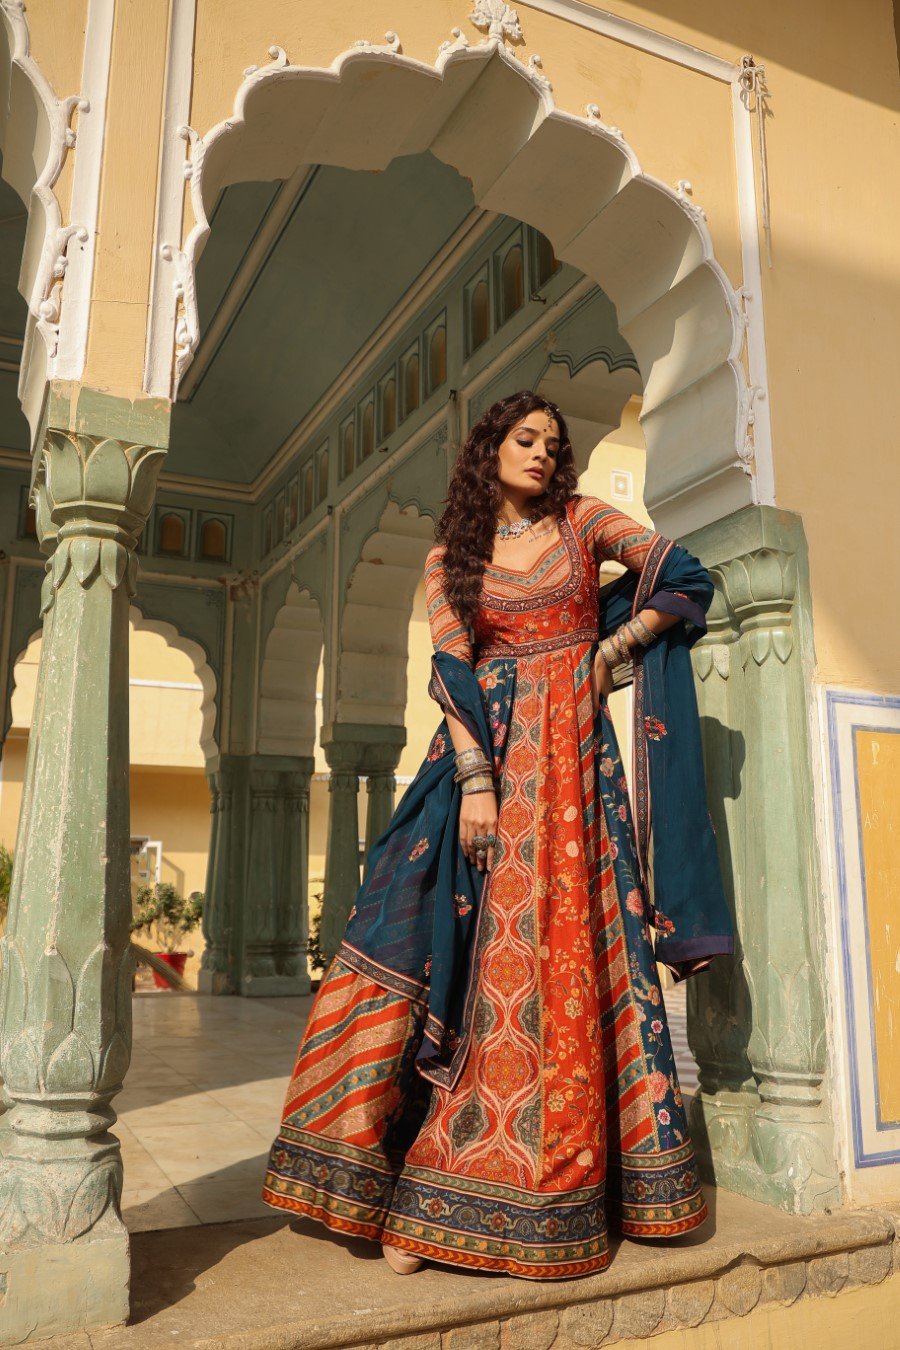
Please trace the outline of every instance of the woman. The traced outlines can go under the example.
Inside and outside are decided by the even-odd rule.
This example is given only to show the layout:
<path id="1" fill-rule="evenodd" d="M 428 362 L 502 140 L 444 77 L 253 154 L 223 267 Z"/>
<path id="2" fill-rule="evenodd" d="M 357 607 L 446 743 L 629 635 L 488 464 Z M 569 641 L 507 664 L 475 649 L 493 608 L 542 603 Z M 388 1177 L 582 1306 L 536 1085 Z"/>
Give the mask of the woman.
<path id="1" fill-rule="evenodd" d="M 707 1217 L 687 1131 L 656 968 L 658 958 L 683 977 L 733 947 L 704 794 L 688 645 L 703 629 L 713 586 L 691 555 L 596 499 L 578 495 L 572 449 L 560 410 L 531 392 L 499 400 L 477 423 L 459 456 L 424 577 L 435 653 L 429 690 L 445 713 L 420 769 L 371 854 L 344 940 L 313 1004 L 267 1171 L 263 1197 L 273 1206 L 317 1218 L 333 1229 L 381 1241 L 392 1268 L 405 1273 L 430 1260 L 533 1278 L 566 1278 L 606 1267 L 610 1217 L 629 1235 L 664 1238 L 694 1229 Z M 636 825 L 606 702 L 616 666 L 634 669 Z M 597 567 L 610 558 L 630 570 L 600 597 Z M 646 885 L 653 797 L 653 905 Z"/>

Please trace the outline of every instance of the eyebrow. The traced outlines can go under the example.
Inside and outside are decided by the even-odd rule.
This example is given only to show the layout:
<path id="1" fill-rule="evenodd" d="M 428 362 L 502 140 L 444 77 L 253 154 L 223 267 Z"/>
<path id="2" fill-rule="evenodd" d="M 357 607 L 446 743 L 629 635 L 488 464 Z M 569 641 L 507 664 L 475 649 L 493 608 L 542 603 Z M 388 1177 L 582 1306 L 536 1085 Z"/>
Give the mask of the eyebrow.
<path id="1" fill-rule="evenodd" d="M 516 429 L 516 434 L 523 431 L 535 435 L 541 434 L 538 430 L 530 427 L 525 424 L 523 424 Z M 560 438 L 556 436 L 546 438 L 551 442 L 558 444 L 560 443 Z"/>

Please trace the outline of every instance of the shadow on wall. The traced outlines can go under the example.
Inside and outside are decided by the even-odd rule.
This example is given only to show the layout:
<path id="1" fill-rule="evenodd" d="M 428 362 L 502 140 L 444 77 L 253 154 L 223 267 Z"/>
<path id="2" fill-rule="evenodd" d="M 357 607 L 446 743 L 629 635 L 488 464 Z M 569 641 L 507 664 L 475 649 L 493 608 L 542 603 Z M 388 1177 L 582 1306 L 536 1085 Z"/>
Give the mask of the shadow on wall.
<path id="1" fill-rule="evenodd" d="M 734 923 L 736 939 L 733 957 L 719 957 L 710 969 L 690 981 L 688 988 L 689 1029 L 688 1038 L 701 1070 L 701 1084 L 708 1091 L 740 1091 L 753 1077 L 747 1050 L 752 1028 L 752 999 L 743 966 L 742 918 L 747 897 L 739 893 L 735 870 L 740 869 L 745 850 L 743 841 L 734 835 L 732 804 L 740 800 L 747 745 L 743 733 L 707 715 L 700 718 L 706 765 L 708 804 L 716 839 L 725 892 Z M 704 1010 L 714 1005 L 724 1014 L 711 1022 L 698 1006 L 700 993 L 705 987 L 697 982 L 702 980 L 713 999 L 704 998 Z"/>

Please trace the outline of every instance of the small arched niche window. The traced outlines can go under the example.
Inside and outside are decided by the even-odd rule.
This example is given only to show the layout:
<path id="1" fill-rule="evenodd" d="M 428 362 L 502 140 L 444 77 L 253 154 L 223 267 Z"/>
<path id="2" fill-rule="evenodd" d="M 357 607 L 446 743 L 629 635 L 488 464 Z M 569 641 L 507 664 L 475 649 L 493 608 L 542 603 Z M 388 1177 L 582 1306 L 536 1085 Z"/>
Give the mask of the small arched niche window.
<path id="1" fill-rule="evenodd" d="M 317 453 L 317 476 L 316 503 L 318 504 L 325 500 L 328 494 L 329 455 L 327 442 Z"/>
<path id="2" fill-rule="evenodd" d="M 468 293 L 468 318 L 469 354 L 473 353 L 488 339 L 490 332 L 489 286 L 486 278 L 481 278 Z"/>
<path id="3" fill-rule="evenodd" d="M 200 537 L 200 556 L 202 560 L 212 562 L 226 562 L 227 550 L 227 530 L 224 522 L 217 519 L 208 519 L 202 525 Z"/>
<path id="4" fill-rule="evenodd" d="M 407 417 L 420 406 L 420 360 L 417 347 L 407 355 L 403 363 L 402 385 L 403 393 L 403 417 Z"/>
<path id="5" fill-rule="evenodd" d="M 171 556 L 183 556 L 185 545 L 185 522 L 181 516 L 173 513 L 168 513 L 160 517 L 157 530 L 157 552 L 162 555 Z"/>
<path id="6" fill-rule="evenodd" d="M 364 405 L 361 418 L 361 435 L 360 458 L 365 459 L 375 451 L 375 409 L 373 396 Z"/>
<path id="7" fill-rule="evenodd" d="M 301 478 L 302 489 L 301 500 L 301 514 L 304 519 L 313 509 L 313 477 L 314 466 L 311 459 L 303 467 Z"/>
<path id="8" fill-rule="evenodd" d="M 559 269 L 561 264 L 555 255 L 552 243 L 542 234 L 535 230 L 533 238 L 534 279 L 536 287 L 541 288 Z"/>
<path id="9" fill-rule="evenodd" d="M 380 432 L 381 436 L 384 440 L 395 432 L 397 425 L 397 395 L 396 380 L 393 374 L 385 379 L 381 386 L 381 403 Z"/>
<path id="10" fill-rule="evenodd" d="M 510 248 L 503 259 L 500 274 L 500 324 L 504 323 L 521 308 L 524 302 L 524 268 L 523 251 L 520 245 L 516 244 Z"/>
<path id="11" fill-rule="evenodd" d="M 342 479 L 348 476 L 353 470 L 355 463 L 355 427 L 353 418 L 348 418 L 341 428 L 340 438 L 340 475 Z"/>
<path id="12" fill-rule="evenodd" d="M 446 326 L 442 323 L 432 331 L 429 342 L 428 387 L 429 395 L 438 389 L 446 380 L 447 364 L 447 349 Z"/>

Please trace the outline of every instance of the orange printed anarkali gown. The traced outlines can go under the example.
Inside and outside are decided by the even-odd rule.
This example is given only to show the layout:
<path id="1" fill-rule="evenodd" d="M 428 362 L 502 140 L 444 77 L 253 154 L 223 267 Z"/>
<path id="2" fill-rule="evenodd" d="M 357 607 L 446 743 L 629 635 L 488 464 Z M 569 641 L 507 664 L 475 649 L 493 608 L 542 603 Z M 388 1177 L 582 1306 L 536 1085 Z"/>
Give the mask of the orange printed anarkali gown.
<path id="1" fill-rule="evenodd" d="M 476 902 L 464 888 L 453 896 L 454 922 L 472 924 L 458 1028 L 444 1024 L 429 1006 L 432 956 L 398 976 L 386 927 L 382 961 L 355 941 L 355 917 L 315 999 L 269 1160 L 263 1195 L 269 1204 L 440 1262 L 534 1278 L 564 1278 L 602 1269 L 609 1261 L 608 1224 L 638 1237 L 666 1237 L 692 1230 L 706 1218 L 677 1079 L 649 929 L 667 922 L 651 909 L 636 850 L 625 774 L 605 702 L 594 715 L 590 677 L 598 630 L 598 566 L 610 558 L 641 574 L 668 543 L 594 497 L 570 500 L 558 534 L 525 571 L 489 564 L 485 572 L 478 616 L 471 630 L 464 628 L 446 601 L 440 546 L 429 552 L 424 579 L 434 648 L 470 665 L 481 689 L 500 792 L 496 856 Z M 403 864 L 422 865 L 436 842 L 427 827 L 422 837 L 405 839 Z M 433 738 L 420 774 L 452 753 L 446 720 Z M 388 908 L 397 865 L 384 862 L 381 906 Z M 664 736 L 666 728 L 648 718 L 648 736 Z M 429 1062 L 427 1046 L 439 1046 L 442 1058 Z"/>

